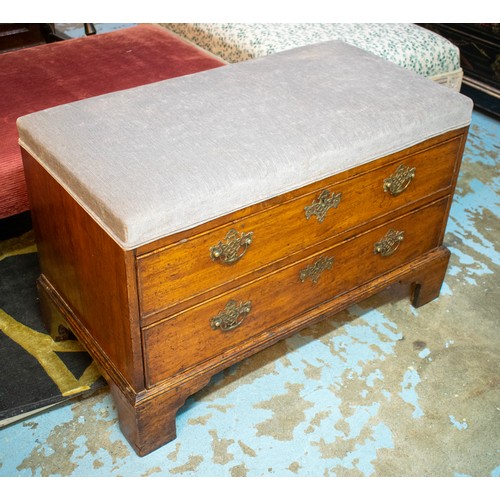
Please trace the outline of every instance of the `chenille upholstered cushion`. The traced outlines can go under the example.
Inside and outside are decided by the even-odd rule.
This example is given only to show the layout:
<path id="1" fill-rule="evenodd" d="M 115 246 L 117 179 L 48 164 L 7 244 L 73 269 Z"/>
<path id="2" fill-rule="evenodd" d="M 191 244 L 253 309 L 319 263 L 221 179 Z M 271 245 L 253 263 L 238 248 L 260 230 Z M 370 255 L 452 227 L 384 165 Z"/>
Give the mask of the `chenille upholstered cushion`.
<path id="1" fill-rule="evenodd" d="M 468 98 L 362 50 L 339 41 L 333 41 L 298 48 L 264 57 L 166 81 L 151 84 L 57 107 L 23 117 L 18 120 L 20 142 L 124 249 L 129 249 L 294 189 L 469 124 L 473 105 Z M 377 74 L 377 79 L 365 76 Z"/>
<path id="2" fill-rule="evenodd" d="M 217 67 L 223 64 L 214 56 L 155 25 L 141 25 L 116 31 L 78 39 L 68 40 L 0 54 L 0 169 L 0 219 L 26 211 L 29 207 L 16 125 L 17 118 L 26 114 L 87 98 Z"/>

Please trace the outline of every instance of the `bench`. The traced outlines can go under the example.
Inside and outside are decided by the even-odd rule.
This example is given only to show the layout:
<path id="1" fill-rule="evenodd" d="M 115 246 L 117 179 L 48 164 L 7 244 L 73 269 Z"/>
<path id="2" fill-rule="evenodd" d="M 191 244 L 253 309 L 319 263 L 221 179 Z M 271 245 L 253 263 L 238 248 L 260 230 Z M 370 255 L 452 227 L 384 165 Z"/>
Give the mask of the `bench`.
<path id="1" fill-rule="evenodd" d="M 439 296 L 450 253 L 443 245 L 443 236 L 472 112 L 471 100 L 353 46 L 334 40 L 49 109 L 20 118 L 18 125 L 42 274 L 37 283 L 44 316 L 54 336 L 62 328 L 72 330 L 99 364 L 117 403 L 121 428 L 139 455 L 147 454 L 176 437 L 175 414 L 186 398 L 207 384 L 213 374 L 303 328 L 397 282 L 405 284 L 416 308 Z M 375 83 L 366 77 L 366 71 L 379 75 Z"/>

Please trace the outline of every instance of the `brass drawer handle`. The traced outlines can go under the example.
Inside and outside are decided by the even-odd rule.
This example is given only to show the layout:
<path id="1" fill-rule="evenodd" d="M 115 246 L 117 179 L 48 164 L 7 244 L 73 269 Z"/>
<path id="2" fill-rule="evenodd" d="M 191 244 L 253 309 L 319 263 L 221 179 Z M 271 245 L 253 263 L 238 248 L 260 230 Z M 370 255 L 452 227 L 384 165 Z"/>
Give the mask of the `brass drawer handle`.
<path id="1" fill-rule="evenodd" d="M 328 211 L 331 208 L 337 208 L 341 200 L 342 193 L 330 193 L 330 190 L 325 189 L 312 204 L 304 208 L 305 212 L 305 216 L 308 221 L 314 214 L 320 223 L 324 221 Z"/>
<path id="2" fill-rule="evenodd" d="M 225 306 L 224 310 L 210 320 L 210 325 L 213 330 L 221 329 L 223 331 L 229 331 L 234 329 L 241 325 L 245 318 L 250 313 L 252 304 L 251 301 L 241 302 L 239 303 L 234 300 L 230 300 Z"/>
<path id="3" fill-rule="evenodd" d="M 223 264 L 229 265 L 238 262 L 245 254 L 253 239 L 253 232 L 247 232 L 249 233 L 242 232 L 241 235 L 234 229 L 230 229 L 226 235 L 225 240 L 221 241 L 216 245 L 210 248 L 210 256 L 213 261 L 218 261 Z"/>
<path id="4" fill-rule="evenodd" d="M 396 196 L 400 194 L 407 189 L 411 182 L 415 176 L 415 168 L 413 167 L 406 166 L 402 164 L 397 169 L 391 176 L 384 180 L 383 189 L 384 187 L 384 192 L 389 192 L 392 196 Z"/>
<path id="5" fill-rule="evenodd" d="M 309 277 L 315 285 L 324 271 L 331 269 L 334 261 L 333 257 L 322 256 L 312 264 L 301 270 L 299 274 L 299 278 L 302 283 L 306 281 Z"/>
<path id="6" fill-rule="evenodd" d="M 404 231 L 389 230 L 382 240 L 374 244 L 374 253 L 379 254 L 383 257 L 392 255 L 398 248 L 400 244 L 403 240 L 405 235 Z"/>

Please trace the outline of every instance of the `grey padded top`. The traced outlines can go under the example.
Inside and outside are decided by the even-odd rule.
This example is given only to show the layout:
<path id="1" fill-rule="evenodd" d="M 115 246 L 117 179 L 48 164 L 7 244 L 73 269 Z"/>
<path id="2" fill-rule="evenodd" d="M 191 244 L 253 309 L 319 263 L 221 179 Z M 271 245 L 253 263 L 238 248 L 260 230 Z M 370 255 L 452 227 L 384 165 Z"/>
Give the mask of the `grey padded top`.
<path id="1" fill-rule="evenodd" d="M 464 96 L 374 55 L 339 41 L 332 41 L 303 47 L 244 62 L 63 105 L 21 117 L 18 121 L 20 144 L 38 160 L 103 228 L 125 249 L 130 249 L 210 220 L 405 148 L 445 132 L 467 126 L 471 121 L 472 101 Z"/>

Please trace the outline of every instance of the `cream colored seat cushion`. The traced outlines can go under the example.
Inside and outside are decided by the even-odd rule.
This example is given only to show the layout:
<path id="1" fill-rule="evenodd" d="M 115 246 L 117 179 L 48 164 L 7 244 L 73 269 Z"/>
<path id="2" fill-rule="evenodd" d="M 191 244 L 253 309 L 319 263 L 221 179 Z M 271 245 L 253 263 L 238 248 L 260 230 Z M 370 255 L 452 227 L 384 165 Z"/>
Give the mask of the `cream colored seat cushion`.
<path id="1" fill-rule="evenodd" d="M 123 248 L 129 249 L 215 218 L 405 148 L 442 133 L 469 125 L 473 104 L 468 98 L 360 49 L 339 41 L 333 41 L 303 47 L 199 73 L 97 97 L 49 109 L 22 117 L 18 121 L 20 144 L 34 156 Z M 377 79 L 365 76 L 377 74 Z"/>

